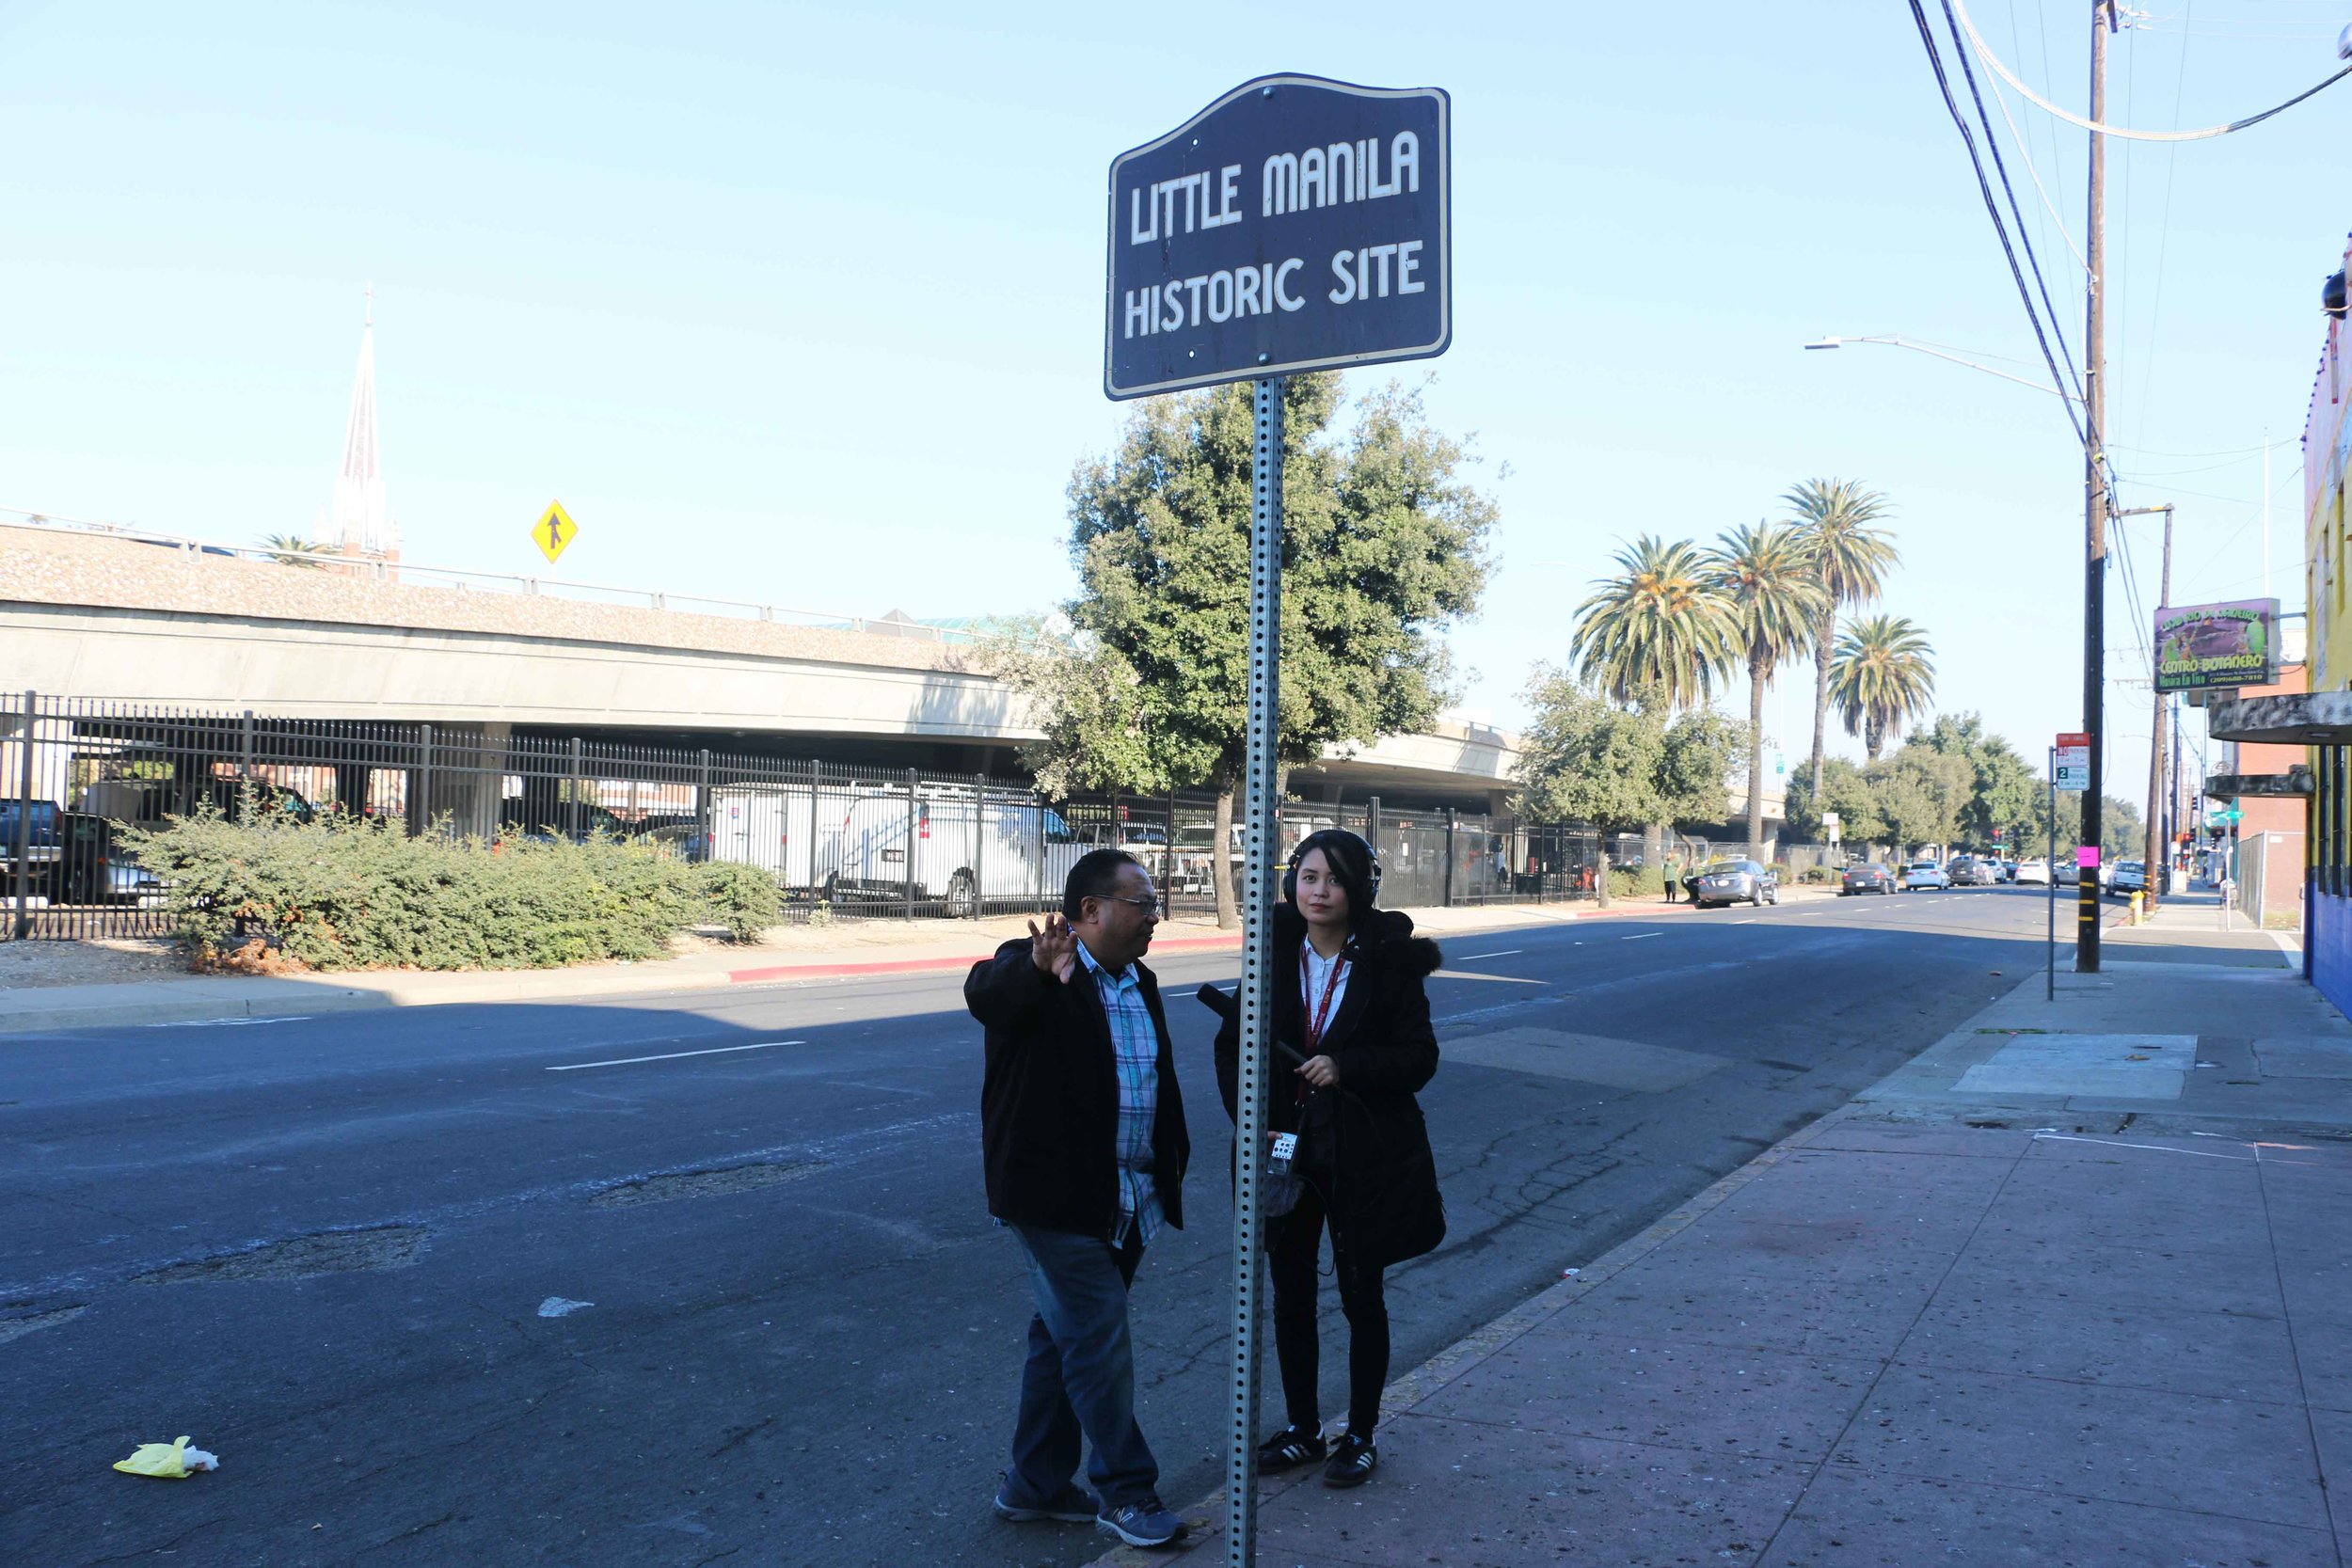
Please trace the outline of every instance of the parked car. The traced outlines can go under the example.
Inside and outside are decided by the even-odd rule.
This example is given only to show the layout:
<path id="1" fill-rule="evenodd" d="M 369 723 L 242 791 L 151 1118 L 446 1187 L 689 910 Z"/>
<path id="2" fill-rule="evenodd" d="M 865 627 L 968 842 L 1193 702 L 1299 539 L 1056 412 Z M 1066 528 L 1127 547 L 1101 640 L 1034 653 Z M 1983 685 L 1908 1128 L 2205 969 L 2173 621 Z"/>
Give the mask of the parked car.
<path id="1" fill-rule="evenodd" d="M 1839 896 L 1874 893 L 1890 896 L 1896 888 L 1896 879 L 1891 868 L 1883 863 L 1865 862 L 1851 864 L 1844 868 L 1839 890 Z"/>
<path id="2" fill-rule="evenodd" d="M 12 894 L 16 878 L 19 834 L 24 835 L 27 876 L 37 879 L 46 877 L 61 856 L 60 826 L 62 814 L 56 802 L 37 800 L 28 802 L 0 800 L 0 897 Z"/>
<path id="3" fill-rule="evenodd" d="M 86 905 L 110 903 L 131 903 L 147 906 L 160 902 L 167 887 L 162 879 L 140 864 L 116 836 L 116 824 L 108 818 L 87 813 L 67 813 L 60 817 L 61 857 L 51 865 L 44 890 L 52 904 Z"/>
<path id="4" fill-rule="evenodd" d="M 170 816 L 191 815 L 206 804 L 231 821 L 244 819 L 246 795 L 241 780 L 213 777 L 189 781 L 184 791 L 178 780 L 164 778 L 101 779 L 87 785 L 76 801 L 75 811 L 139 826 L 159 827 Z M 316 808 L 298 792 L 283 785 L 254 779 L 251 794 L 259 815 L 281 814 L 304 824 L 313 820 Z"/>
<path id="5" fill-rule="evenodd" d="M 1998 879 L 1996 871 L 1991 863 L 1972 857 L 1954 857 L 1945 867 L 1949 886 L 1993 886 Z"/>
<path id="6" fill-rule="evenodd" d="M 1920 860 L 1910 863 L 1905 868 L 1901 884 L 1905 892 L 1926 890 L 1947 891 L 1952 886 L 1952 881 L 1943 866 L 1931 860 Z"/>
<path id="7" fill-rule="evenodd" d="M 1771 867 L 1750 860 L 1725 859 L 1706 863 L 1685 877 L 1682 882 L 1692 903 L 1699 908 L 1743 901 L 1758 907 L 1777 903 L 1777 873 Z"/>
<path id="8" fill-rule="evenodd" d="M 2012 880 L 2021 885 L 2028 884 L 2049 886 L 2052 879 L 2051 863 L 2042 857 L 2030 857 L 2016 863 Z"/>
<path id="9" fill-rule="evenodd" d="M 2116 863 L 2107 890 L 2117 895 L 2146 892 L 2147 882 L 2144 862 L 2137 860 L 2125 860 Z"/>

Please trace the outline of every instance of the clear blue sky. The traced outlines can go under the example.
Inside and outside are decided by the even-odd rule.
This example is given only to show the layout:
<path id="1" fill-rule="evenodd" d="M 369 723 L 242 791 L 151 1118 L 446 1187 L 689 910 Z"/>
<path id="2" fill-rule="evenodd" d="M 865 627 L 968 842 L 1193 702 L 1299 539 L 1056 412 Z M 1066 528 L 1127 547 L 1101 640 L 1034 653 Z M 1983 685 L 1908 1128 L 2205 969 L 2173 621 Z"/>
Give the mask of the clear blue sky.
<path id="1" fill-rule="evenodd" d="M 544 571 L 525 530 L 554 496 L 580 523 L 564 576 L 857 611 L 948 615 L 1046 609 L 1069 591 L 1061 492 L 1073 461 L 1112 442 L 1121 412 L 1099 395 L 1104 167 L 1246 76 L 1281 69 L 1454 92 L 1457 331 L 1428 400 L 1448 429 L 1475 432 L 1503 509 L 1484 615 L 1455 635 L 1469 706 L 1510 723 L 1531 662 L 1564 655 L 1567 613 L 1622 537 L 1645 530 L 1703 537 L 1768 514 L 1801 477 L 1859 477 L 1896 500 L 1904 562 L 1888 604 L 1926 624 L 1939 652 L 1941 706 L 1979 709 L 2031 757 L 2077 714 L 2080 464 L 2055 398 L 1891 348 L 1801 353 L 1820 334 L 1896 333 L 2029 362 L 2033 344 L 1904 6 L 1857 0 L 1765 8 L 1092 6 L 83 7 L 0 4 L 8 122 L 0 165 L 0 503 L 243 541 L 311 527 L 331 492 L 366 283 L 375 283 L 384 458 L 412 561 Z M 2276 438 L 2278 592 L 2300 604 L 2298 436 L 2322 330 L 2316 296 L 2352 219 L 2341 166 L 2352 107 L 2346 86 L 2247 135 L 2111 155 L 2111 429 L 2131 502 L 2180 501 L 2176 602 L 2258 591 L 2261 441 Z M 2274 103 L 2332 70 L 2337 8 L 2296 0 L 2150 0 L 2157 16 L 2116 42 L 2111 112 L 2149 127 L 2205 124 Z M 2090 7 L 2078 0 L 1974 0 L 1987 36 L 2040 88 L 2081 106 Z M 2084 137 L 2011 103 L 2079 242 Z M 2113 787 L 2144 779 L 2145 687 L 2111 690 Z M 2077 336 L 2080 275 L 2045 215 L 2035 237 Z M 2120 582 L 2110 595 L 2117 674 L 2145 673 Z M 1807 686 L 1767 706 L 1792 753 L 1807 742 Z M 2153 531 L 2130 524 L 2142 606 L 2153 608 Z"/>

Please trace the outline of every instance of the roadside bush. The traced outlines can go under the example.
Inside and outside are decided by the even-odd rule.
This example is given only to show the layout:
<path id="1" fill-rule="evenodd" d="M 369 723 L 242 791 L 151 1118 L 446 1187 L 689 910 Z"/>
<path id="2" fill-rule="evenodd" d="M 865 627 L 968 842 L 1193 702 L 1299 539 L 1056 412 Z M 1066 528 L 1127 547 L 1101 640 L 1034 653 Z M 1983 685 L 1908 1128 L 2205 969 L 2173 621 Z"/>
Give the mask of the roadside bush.
<path id="1" fill-rule="evenodd" d="M 433 834 L 410 838 L 394 826 L 328 815 L 306 825 L 282 816 L 235 823 L 209 810 L 153 832 L 124 831 L 142 863 L 165 879 L 174 931 L 210 961 L 258 935 L 314 970 L 409 967 L 437 970 L 549 967 L 611 958 L 645 958 L 666 954 L 670 936 L 708 917 L 740 936 L 765 924 L 756 892 L 734 874 L 744 868 L 687 865 L 651 846 L 599 836 L 583 843 L 536 841 L 509 832 L 490 844 Z"/>
<path id="2" fill-rule="evenodd" d="M 711 921 L 724 926 L 736 942 L 754 942 L 761 931 L 781 922 L 784 909 L 783 892 L 775 877 L 765 870 L 739 863 L 713 862 L 698 866 L 701 898 Z"/>
<path id="3" fill-rule="evenodd" d="M 1808 867 L 1803 874 L 1801 879 L 1804 884 L 1827 884 L 1837 880 L 1839 873 L 1830 866 L 1818 864 Z"/>
<path id="4" fill-rule="evenodd" d="M 1664 888 L 1663 875 L 1660 867 L 1645 866 L 1638 868 L 1613 868 L 1610 874 L 1612 897 L 1624 897 L 1644 895 L 1661 895 Z"/>

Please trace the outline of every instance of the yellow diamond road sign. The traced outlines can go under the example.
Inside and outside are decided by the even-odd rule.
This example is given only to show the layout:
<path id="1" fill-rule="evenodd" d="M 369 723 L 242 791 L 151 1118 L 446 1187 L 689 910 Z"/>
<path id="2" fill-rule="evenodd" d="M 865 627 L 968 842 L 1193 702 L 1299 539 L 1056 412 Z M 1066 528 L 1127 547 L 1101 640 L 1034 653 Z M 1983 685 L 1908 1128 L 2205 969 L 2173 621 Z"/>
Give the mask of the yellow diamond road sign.
<path id="1" fill-rule="evenodd" d="M 554 563 L 577 533 L 578 528 L 559 501 L 551 501 L 547 511 L 532 528 L 532 538 L 550 564 Z"/>

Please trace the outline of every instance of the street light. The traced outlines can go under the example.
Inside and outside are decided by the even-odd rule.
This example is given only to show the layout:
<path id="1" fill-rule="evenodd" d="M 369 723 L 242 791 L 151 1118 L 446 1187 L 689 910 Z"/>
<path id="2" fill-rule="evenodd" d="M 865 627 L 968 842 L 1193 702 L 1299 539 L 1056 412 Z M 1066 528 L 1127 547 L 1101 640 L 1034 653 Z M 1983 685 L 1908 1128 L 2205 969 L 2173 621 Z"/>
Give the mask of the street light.
<path id="1" fill-rule="evenodd" d="M 2083 692 L 2083 728 L 2089 738 L 2090 767 L 2082 804 L 2082 840 L 2098 846 L 2103 796 L 2106 533 L 2112 476 L 2106 469 L 2100 429 L 2105 404 L 2101 377 L 2104 331 L 2099 279 L 2104 264 L 2102 214 L 2103 138 L 2092 136 L 2091 207 L 2088 338 L 2090 358 L 2082 374 L 2083 394 L 2007 372 L 1924 343 L 1891 336 L 1820 339 L 1804 345 L 1807 349 L 1837 348 L 1851 341 L 1905 348 L 2060 397 L 2085 450 L 2086 531 Z M 2084 888 L 2077 906 L 2076 972 L 2096 974 L 2099 968 L 2100 919 L 2095 881 Z M 2093 121 L 2104 116 L 2105 32 L 2094 24 Z M 2112 22 L 2111 0 L 2094 0 L 2094 16 Z"/>
<path id="2" fill-rule="evenodd" d="M 2060 396 L 2070 403 L 2078 401 L 2072 394 L 2047 383 L 2000 371 L 1932 346 L 1896 336 L 1864 336 L 1860 337 L 1828 337 L 1803 344 L 1806 350 L 1836 349 L 1847 344 L 1875 344 L 1906 348 L 2044 392 Z"/>

